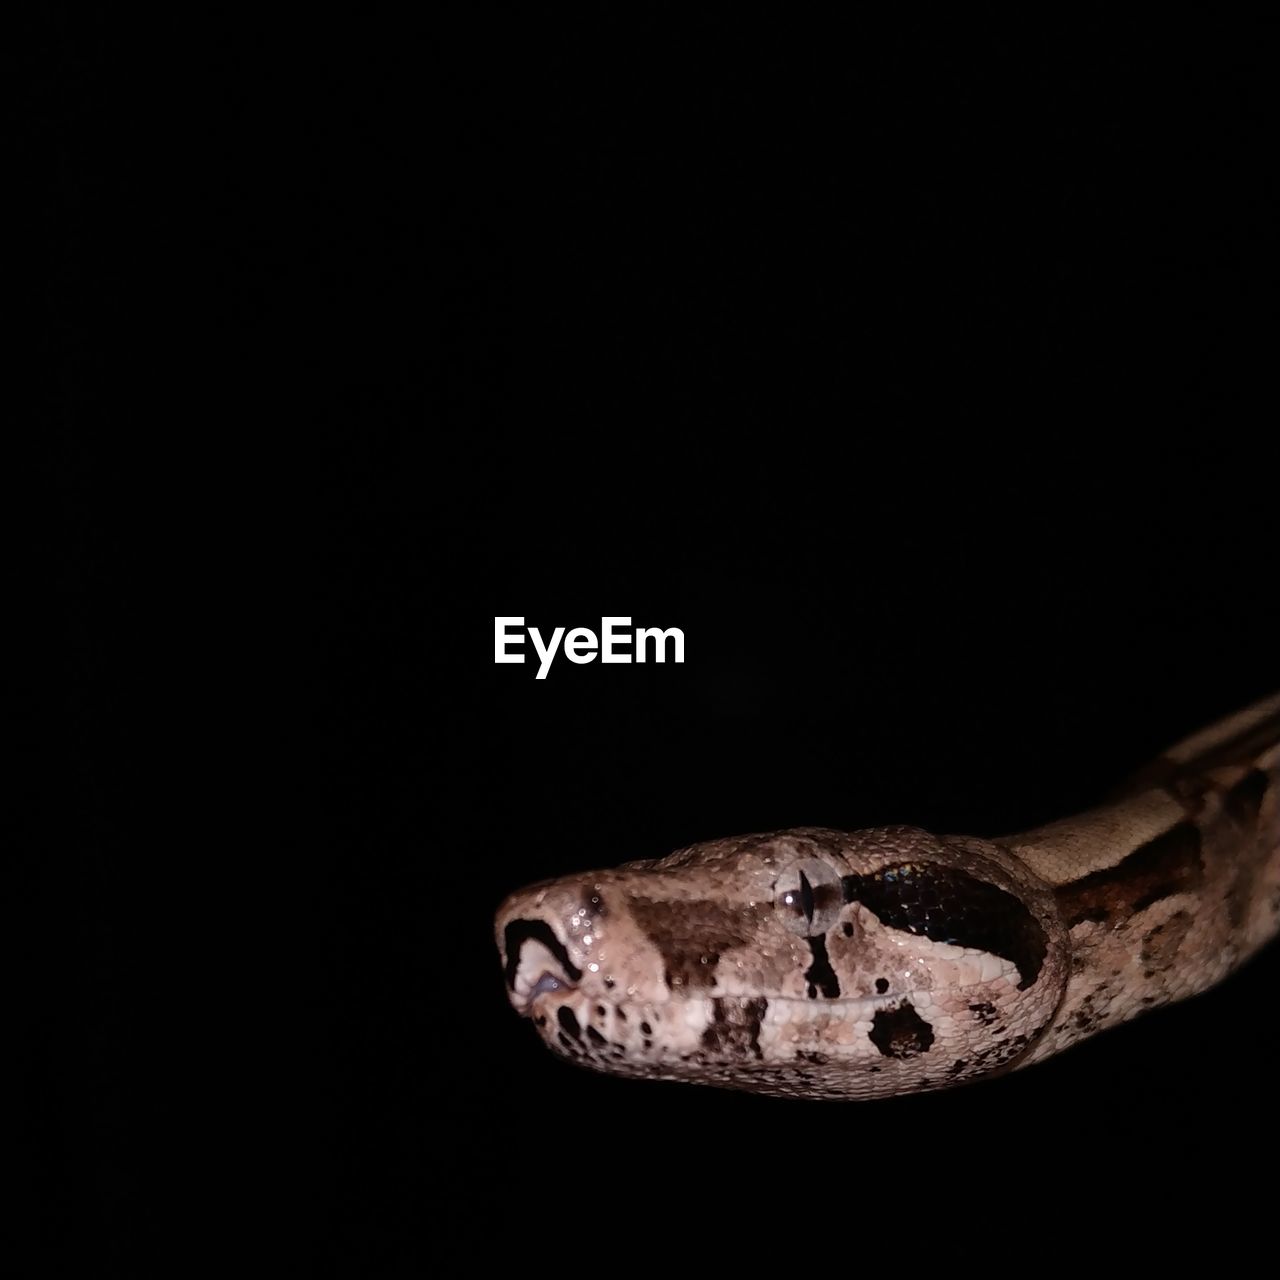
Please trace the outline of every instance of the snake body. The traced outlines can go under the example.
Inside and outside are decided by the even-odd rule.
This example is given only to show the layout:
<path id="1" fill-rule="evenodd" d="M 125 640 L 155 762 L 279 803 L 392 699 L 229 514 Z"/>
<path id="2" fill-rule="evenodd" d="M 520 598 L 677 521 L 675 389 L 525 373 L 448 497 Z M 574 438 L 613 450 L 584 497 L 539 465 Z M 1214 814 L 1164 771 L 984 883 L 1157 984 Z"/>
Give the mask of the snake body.
<path id="1" fill-rule="evenodd" d="M 661 858 L 544 882 L 510 895 L 497 911 L 496 930 L 510 1001 L 556 1053 L 597 1071 L 809 1098 L 867 1098 L 945 1088 L 1038 1062 L 1089 1036 L 1210 988 L 1243 963 L 1280 930 L 1280 694 L 1218 723 L 1171 748 L 1111 801 L 1078 816 L 998 840 L 936 835 L 905 825 L 849 832 L 809 827 L 708 841 Z"/>

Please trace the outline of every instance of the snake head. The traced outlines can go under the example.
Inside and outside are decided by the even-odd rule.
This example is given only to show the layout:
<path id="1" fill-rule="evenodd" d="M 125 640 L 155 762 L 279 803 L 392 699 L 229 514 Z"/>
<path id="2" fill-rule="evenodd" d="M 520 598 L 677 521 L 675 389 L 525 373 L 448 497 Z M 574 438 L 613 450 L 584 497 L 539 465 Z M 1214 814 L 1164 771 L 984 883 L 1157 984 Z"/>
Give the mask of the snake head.
<path id="1" fill-rule="evenodd" d="M 511 1004 L 532 1021 L 549 1048 L 590 1068 L 617 1074 L 685 1080 L 777 1094 L 868 1097 L 947 1085 L 1010 1064 L 1027 1050 L 1053 1014 L 1066 979 L 1066 949 L 1051 893 L 1012 856 L 982 841 L 936 837 L 914 828 L 892 827 L 850 833 L 808 828 L 708 842 L 654 861 L 545 882 L 511 895 L 496 913 L 496 932 Z"/>

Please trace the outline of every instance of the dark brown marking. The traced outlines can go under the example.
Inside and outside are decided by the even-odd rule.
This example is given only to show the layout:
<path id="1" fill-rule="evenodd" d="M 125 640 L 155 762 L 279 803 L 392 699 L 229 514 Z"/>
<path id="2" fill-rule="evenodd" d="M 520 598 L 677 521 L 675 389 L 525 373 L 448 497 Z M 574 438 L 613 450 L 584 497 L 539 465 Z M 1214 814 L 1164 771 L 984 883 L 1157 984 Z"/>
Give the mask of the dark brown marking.
<path id="1" fill-rule="evenodd" d="M 1180 892 L 1177 883 L 1173 881 L 1155 883 L 1150 891 L 1134 901 L 1131 909 L 1136 913 L 1144 910 L 1156 902 Z"/>
<path id="2" fill-rule="evenodd" d="M 813 1052 L 797 1050 L 795 1055 L 797 1060 L 804 1061 L 817 1065 L 825 1065 L 829 1060 L 828 1055 L 818 1052 Z"/>
<path id="3" fill-rule="evenodd" d="M 669 988 L 687 987 L 704 988 L 714 984 L 716 967 L 723 953 L 748 944 L 757 926 L 754 910 L 725 908 L 706 901 L 680 902 L 633 897 L 630 901 L 633 917 L 664 959 L 664 977 Z"/>
<path id="4" fill-rule="evenodd" d="M 1226 898 L 1229 920 L 1233 927 L 1239 928 L 1248 920 L 1258 896 L 1258 881 L 1276 848 L 1276 832 L 1265 835 L 1258 829 L 1262 811 L 1272 779 L 1260 770 L 1253 770 L 1224 796 L 1224 812 L 1236 823 L 1241 835 L 1235 863 L 1233 879 Z M 1280 894 L 1270 907 L 1280 906 Z"/>
<path id="5" fill-rule="evenodd" d="M 1199 829 L 1190 821 L 1183 821 L 1138 848 L 1115 866 L 1097 871 L 1056 890 L 1057 901 L 1068 928 L 1085 920 L 1114 918 L 1123 919 L 1165 897 L 1199 888 L 1204 876 Z"/>
<path id="6" fill-rule="evenodd" d="M 1251 828 L 1257 823 L 1270 780 L 1262 770 L 1254 769 L 1226 793 L 1223 804 L 1224 810 L 1232 819 L 1244 827 Z"/>
<path id="7" fill-rule="evenodd" d="M 1109 1009 L 1111 1001 L 1106 983 L 1085 995 L 1079 1008 L 1075 1010 L 1071 1016 L 1071 1020 L 1076 1028 L 1087 1035 L 1092 1032 L 1110 1016 Z M 1009 1043 L 1016 1045 L 1026 1043 L 1026 1035 L 1013 1038 Z"/>
<path id="8" fill-rule="evenodd" d="M 597 887 L 588 884 L 583 890 L 582 907 L 585 914 L 593 920 L 606 918 L 609 914 L 606 904 Z"/>
<path id="9" fill-rule="evenodd" d="M 853 924 L 849 922 L 845 922 L 842 926 L 842 932 L 845 937 L 851 937 L 854 932 L 854 928 Z"/>
<path id="10" fill-rule="evenodd" d="M 557 1019 L 564 1032 L 575 1039 L 579 1039 L 581 1035 L 579 1023 L 574 1013 L 568 1006 L 562 1005 L 557 1012 Z"/>
<path id="11" fill-rule="evenodd" d="M 1179 911 L 1167 920 L 1151 929 L 1144 937 L 1141 949 L 1141 960 L 1145 967 L 1144 976 L 1149 978 L 1170 967 L 1194 919 L 1188 911 Z"/>
<path id="12" fill-rule="evenodd" d="M 1086 909 L 1076 915 L 1070 920 L 1069 925 L 1074 925 L 1082 922 L 1105 923 L 1110 919 L 1108 908 L 1098 905 Z"/>
<path id="13" fill-rule="evenodd" d="M 526 941 L 532 939 L 538 941 L 550 951 L 572 981 L 577 982 L 581 977 L 581 970 L 574 966 L 564 945 L 545 921 L 520 919 L 508 924 L 504 931 L 504 949 L 506 956 L 505 976 L 509 988 L 514 990 L 517 971 L 519 967 L 521 950 Z"/>
<path id="14" fill-rule="evenodd" d="M 1198 776 L 1184 779 L 1174 778 L 1167 781 L 1164 789 L 1185 808 L 1190 816 L 1198 818 L 1204 810 L 1205 799 L 1209 792 L 1214 789 L 1211 780 Z"/>
<path id="15" fill-rule="evenodd" d="M 910 1002 L 906 1002 L 892 1009 L 883 1009 L 876 1012 L 869 1037 L 883 1056 L 900 1059 L 915 1057 L 927 1051 L 934 1042 L 935 1037 L 931 1026 L 923 1020 Z"/>
<path id="16" fill-rule="evenodd" d="M 1176 767 L 1181 777 L 1193 773 L 1201 773 L 1228 765 L 1249 763 L 1280 740 L 1280 713 L 1265 719 L 1252 727 L 1213 747 L 1208 748 L 1203 754 Z"/>
<path id="17" fill-rule="evenodd" d="M 1013 962 L 1020 973 L 1019 989 L 1026 989 L 1038 978 L 1047 950 L 1047 937 L 1040 923 L 1019 898 L 994 884 L 953 868 L 926 861 L 889 866 L 871 875 L 853 875 L 842 878 L 846 901 L 856 901 L 871 910 L 885 926 L 950 944 L 982 950 Z"/>
<path id="18" fill-rule="evenodd" d="M 1280 739 L 1280 715 L 1274 715 L 1228 739 L 1207 748 L 1200 755 L 1181 763 L 1163 757 L 1136 775 L 1125 791 L 1130 793 L 1149 787 L 1163 786 L 1173 790 L 1180 798 L 1194 800 L 1213 784 L 1198 776 L 1225 766 L 1249 764 Z"/>
<path id="19" fill-rule="evenodd" d="M 972 1062 L 977 1072 L 990 1074 L 1007 1069 L 1012 1069 L 1011 1065 L 1024 1054 L 1026 1050 L 1043 1028 L 1039 1028 L 1032 1036 L 1021 1035 L 980 1050 L 974 1055 Z M 1057 1030 L 1063 1030 L 1060 1025 Z"/>
<path id="20" fill-rule="evenodd" d="M 807 938 L 813 959 L 811 965 L 803 976 L 808 984 L 808 996 L 815 999 L 819 990 L 825 998 L 839 998 L 840 989 L 837 977 L 830 964 L 824 935 Z"/>
<path id="21" fill-rule="evenodd" d="M 877 993 L 882 994 L 886 993 L 889 988 L 889 981 L 882 977 L 876 979 L 875 986 Z"/>
<path id="22" fill-rule="evenodd" d="M 606 1038 L 593 1027 L 589 1025 L 586 1029 L 587 1039 L 593 1044 L 599 1046 L 603 1046 L 607 1044 Z"/>
<path id="23" fill-rule="evenodd" d="M 713 1022 L 704 1031 L 701 1038 L 702 1047 L 722 1054 L 753 1055 L 758 1059 L 764 1057 L 759 1042 L 761 1025 L 768 1007 L 767 999 L 761 998 L 722 998 L 713 1000 Z"/>
<path id="24" fill-rule="evenodd" d="M 969 1005 L 969 1010 L 974 1013 L 976 1020 L 985 1026 L 989 1026 L 996 1021 L 997 1016 L 995 1006 L 989 1002 L 983 1002 Z"/>

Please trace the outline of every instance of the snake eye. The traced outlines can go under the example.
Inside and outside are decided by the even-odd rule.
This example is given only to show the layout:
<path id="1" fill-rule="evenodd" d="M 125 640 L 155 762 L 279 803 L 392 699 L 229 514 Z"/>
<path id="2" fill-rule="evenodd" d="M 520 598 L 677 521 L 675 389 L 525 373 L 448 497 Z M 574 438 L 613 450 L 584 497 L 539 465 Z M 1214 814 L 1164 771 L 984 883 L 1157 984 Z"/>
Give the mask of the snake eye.
<path id="1" fill-rule="evenodd" d="M 775 905 L 783 924 L 789 931 L 804 936 L 815 936 L 826 933 L 836 921 L 843 904 L 843 893 L 839 874 L 825 863 L 816 859 L 810 859 L 795 864 L 782 873 L 775 884 Z"/>

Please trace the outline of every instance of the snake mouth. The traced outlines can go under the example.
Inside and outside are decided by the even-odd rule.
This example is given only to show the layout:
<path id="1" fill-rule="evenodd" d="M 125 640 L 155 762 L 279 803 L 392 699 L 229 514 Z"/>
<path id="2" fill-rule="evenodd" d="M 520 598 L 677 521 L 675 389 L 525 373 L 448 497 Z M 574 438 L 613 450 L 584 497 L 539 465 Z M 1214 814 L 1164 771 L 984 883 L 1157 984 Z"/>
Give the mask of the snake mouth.
<path id="1" fill-rule="evenodd" d="M 521 1013 L 527 1016 L 531 1005 L 537 997 L 546 993 L 572 991 L 582 976 L 581 971 L 573 963 L 565 946 L 545 921 L 521 919 L 508 924 L 504 932 L 504 951 L 506 956 L 505 977 L 513 1002 Z"/>

